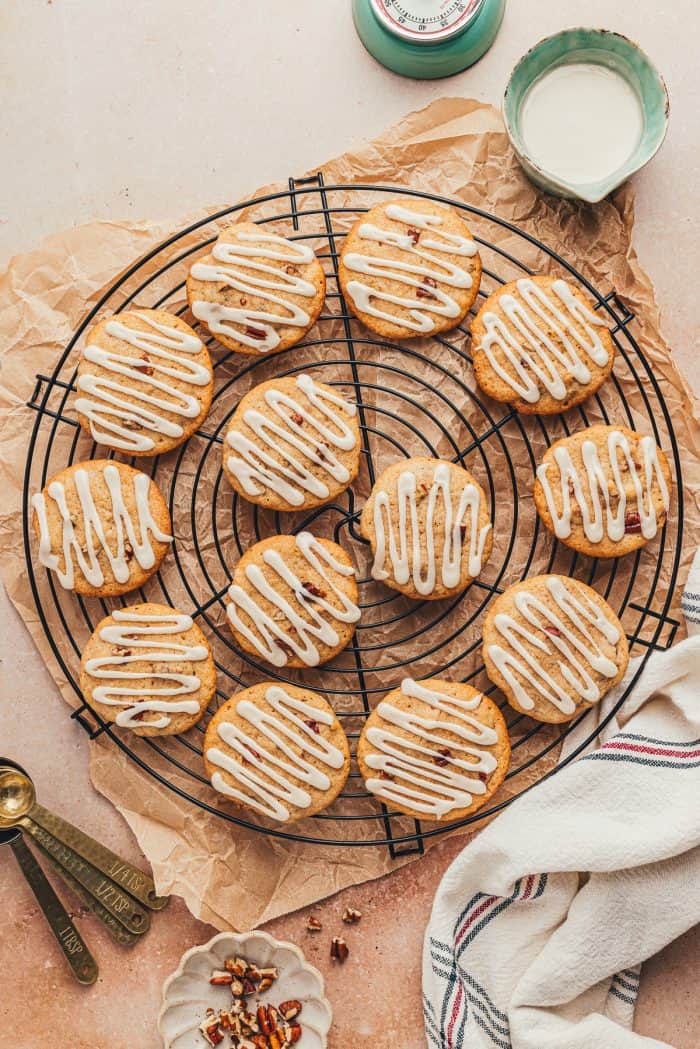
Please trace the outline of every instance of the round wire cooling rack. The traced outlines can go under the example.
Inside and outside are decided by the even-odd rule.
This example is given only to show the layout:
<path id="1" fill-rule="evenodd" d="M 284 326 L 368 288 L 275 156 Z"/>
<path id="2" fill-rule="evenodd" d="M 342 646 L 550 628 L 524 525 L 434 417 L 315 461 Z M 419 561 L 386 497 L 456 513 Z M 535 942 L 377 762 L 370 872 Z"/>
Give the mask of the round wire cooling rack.
<path id="1" fill-rule="evenodd" d="M 306 684 L 328 696 L 354 745 L 369 710 L 404 677 L 448 676 L 493 693 L 480 659 L 480 630 L 487 604 L 507 586 L 529 575 L 553 571 L 581 578 L 608 600 L 621 619 L 638 663 L 608 721 L 631 690 L 652 650 L 670 646 L 679 623 L 669 615 L 679 564 L 683 524 L 683 498 L 678 447 L 663 393 L 630 329 L 634 317 L 613 291 L 599 292 L 565 259 L 514 225 L 473 206 L 399 186 L 325 185 L 321 175 L 289 182 L 288 188 L 221 210 L 174 234 L 122 273 L 81 321 L 51 375 L 39 375 L 30 404 L 37 414 L 29 441 L 24 484 L 24 538 L 28 574 L 38 614 L 50 647 L 80 701 L 72 715 L 93 738 L 102 733 L 161 784 L 220 819 L 281 838 L 328 845 L 387 846 L 393 856 L 423 851 L 425 839 L 487 817 L 577 756 L 600 729 L 589 712 L 566 726 L 546 726 L 515 713 L 496 695 L 508 722 L 513 754 L 506 782 L 490 804 L 460 823 L 429 825 L 389 811 L 365 791 L 354 760 L 347 788 L 331 808 L 286 830 L 229 807 L 208 786 L 202 760 L 202 733 L 214 709 L 238 689 L 265 679 Z M 134 306 L 164 308 L 183 316 L 197 328 L 184 299 L 187 268 L 215 239 L 223 222 L 244 216 L 313 245 L 325 268 L 328 286 L 325 312 L 303 343 L 276 355 L 251 359 L 226 351 L 203 332 L 214 362 L 217 392 L 205 425 L 180 448 L 156 459 L 126 459 L 152 475 L 168 500 L 177 542 L 147 586 L 118 600 L 82 599 L 57 587 L 52 574 L 36 567 L 30 498 L 54 474 L 74 462 L 105 455 L 80 429 L 73 404 L 76 365 L 86 330 L 97 317 Z M 356 216 L 390 195 L 421 197 L 456 208 L 465 217 L 479 246 L 484 268 L 478 302 L 508 280 L 537 271 L 555 272 L 583 288 L 609 324 L 618 351 L 612 377 L 595 397 L 559 417 L 525 417 L 485 397 L 474 384 L 464 325 L 443 336 L 394 343 L 368 332 L 347 310 L 337 283 L 338 250 Z M 262 380 L 304 371 L 333 386 L 357 404 L 364 447 L 358 482 L 336 502 L 305 513 L 278 514 L 252 506 L 232 491 L 221 471 L 223 435 L 242 394 Z M 414 454 L 446 458 L 466 466 L 487 491 L 494 528 L 494 550 L 482 575 L 462 596 L 438 602 L 413 602 L 370 579 L 368 547 L 358 531 L 359 512 L 377 473 L 391 461 Z M 599 561 L 579 556 L 556 542 L 540 525 L 530 496 L 534 470 L 546 447 L 559 437 L 596 422 L 616 422 L 653 435 L 670 458 L 675 475 L 675 505 L 660 535 L 646 548 L 621 560 Z M 299 672 L 272 669 L 239 649 L 225 624 L 224 601 L 233 566 L 247 546 L 263 537 L 306 528 L 335 539 L 353 555 L 358 571 L 362 616 L 353 641 L 329 666 Z M 98 622 L 116 606 L 147 600 L 169 604 L 190 613 L 206 633 L 214 651 L 221 687 L 203 722 L 184 736 L 141 739 L 106 723 L 83 703 L 79 686 L 80 652 Z M 564 762 L 555 763 L 562 741 L 581 724 L 585 726 Z"/>

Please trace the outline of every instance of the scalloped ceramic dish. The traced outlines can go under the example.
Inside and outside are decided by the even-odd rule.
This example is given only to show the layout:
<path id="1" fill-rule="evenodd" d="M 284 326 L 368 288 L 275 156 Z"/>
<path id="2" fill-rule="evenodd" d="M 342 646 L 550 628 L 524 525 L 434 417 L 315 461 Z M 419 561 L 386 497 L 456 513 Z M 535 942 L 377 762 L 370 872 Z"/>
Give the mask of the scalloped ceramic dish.
<path id="1" fill-rule="evenodd" d="M 270 989 L 251 1000 L 274 1005 L 289 999 L 298 999 L 303 1006 L 299 1021 L 302 1027 L 302 1035 L 296 1049 L 326 1049 L 328 1032 L 332 1021 L 332 1009 L 325 996 L 323 978 L 320 972 L 308 963 L 300 949 L 291 943 L 280 941 L 261 931 L 240 934 L 225 932 L 219 934 L 206 944 L 194 947 L 184 954 L 176 971 L 166 980 L 163 990 L 163 1002 L 157 1023 L 165 1049 L 207 1049 L 208 1044 L 199 1029 L 208 1008 L 224 1008 L 232 1001 L 229 988 L 210 985 L 209 978 L 213 969 L 223 969 L 225 958 L 240 956 L 260 966 L 276 966 L 280 975 Z"/>

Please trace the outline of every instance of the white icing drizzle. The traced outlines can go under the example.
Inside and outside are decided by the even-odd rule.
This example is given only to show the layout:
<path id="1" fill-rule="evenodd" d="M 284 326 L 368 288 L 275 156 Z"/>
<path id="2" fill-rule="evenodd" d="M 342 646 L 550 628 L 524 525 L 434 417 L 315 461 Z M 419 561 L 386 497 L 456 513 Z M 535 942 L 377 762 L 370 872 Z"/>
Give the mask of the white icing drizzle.
<path id="1" fill-rule="evenodd" d="M 317 571 L 340 603 L 340 608 L 335 607 L 324 597 L 314 595 L 303 587 L 303 581 L 290 568 L 277 550 L 267 549 L 263 555 L 264 563 L 294 591 L 294 603 L 290 603 L 266 578 L 260 567 L 250 564 L 245 571 L 247 581 L 262 598 L 271 603 L 284 615 L 278 620 L 263 610 L 249 593 L 239 585 L 232 583 L 228 591 L 230 602 L 227 607 L 227 615 L 234 629 L 248 640 L 263 657 L 274 666 L 285 666 L 289 654 L 279 645 L 280 641 L 308 666 L 317 666 L 321 658 L 315 640 L 332 647 L 338 644 L 339 636 L 331 622 L 354 623 L 360 619 L 360 610 L 336 584 L 328 570 L 346 576 L 354 576 L 354 569 L 336 559 L 310 532 L 304 531 L 295 536 L 297 550 L 313 569 Z M 239 610 L 251 618 L 255 629 L 251 629 L 240 617 Z"/>
<path id="2" fill-rule="evenodd" d="M 473 285 L 471 273 L 442 256 L 449 255 L 472 257 L 477 254 L 477 246 L 472 239 L 437 228 L 443 224 L 443 217 L 414 211 L 392 203 L 385 208 L 384 214 L 388 219 L 407 224 L 418 232 L 429 231 L 430 236 L 420 236 L 417 241 L 413 235 L 388 230 L 366 222 L 359 225 L 358 234 L 361 239 L 385 244 L 404 250 L 414 261 L 376 257 L 356 252 L 343 253 L 342 262 L 347 270 L 399 282 L 415 289 L 423 288 L 424 298 L 413 295 L 399 296 L 374 288 L 359 280 L 347 281 L 346 289 L 359 311 L 421 333 L 433 331 L 435 327 L 434 315 L 451 318 L 459 316 L 462 311 L 458 302 L 440 287 L 428 286 L 430 297 L 425 297 L 425 277 L 448 287 L 466 289 Z M 405 308 L 409 315 L 402 319 L 375 306 L 371 300 L 391 303 Z"/>
<path id="3" fill-rule="evenodd" d="M 125 504 L 120 471 L 110 463 L 103 468 L 103 476 L 111 498 L 111 516 L 116 530 L 116 549 L 112 549 L 106 538 L 103 521 L 95 505 L 91 489 L 89 472 L 82 467 L 75 470 L 73 480 L 80 504 L 85 534 L 85 551 L 79 545 L 67 503 L 65 487 L 62 483 L 54 480 L 48 485 L 47 494 L 55 502 L 62 520 L 61 549 L 64 561 L 64 570 L 59 569 L 59 555 L 54 552 L 49 528 L 46 501 L 43 493 L 34 494 L 31 501 L 39 523 L 40 537 L 39 556 L 41 564 L 56 573 L 62 586 L 67 589 L 73 589 L 75 584 L 75 562 L 90 586 L 99 587 L 105 583 L 104 574 L 98 560 L 98 549 L 103 549 L 117 583 L 127 583 L 131 574 L 126 555 L 126 542 L 142 570 L 152 568 L 156 560 L 150 536 L 160 542 L 172 543 L 172 536 L 161 531 L 151 513 L 149 502 L 150 478 L 141 472 L 133 476 L 133 489 L 136 506 L 136 523 L 128 511 Z"/>
<path id="4" fill-rule="evenodd" d="M 346 451 L 354 448 L 357 440 L 356 432 L 349 427 L 339 412 L 333 410 L 335 405 L 352 418 L 356 413 L 355 405 L 347 403 L 344 399 L 318 386 L 309 375 L 302 374 L 295 379 L 301 400 L 273 388 L 265 391 L 265 401 L 277 418 L 271 420 L 256 409 L 247 409 L 241 418 L 254 433 L 256 440 L 252 440 L 239 431 L 232 428 L 227 434 L 227 443 L 236 454 L 228 457 L 226 465 L 249 495 L 259 495 L 266 487 L 294 506 L 302 505 L 307 492 L 323 500 L 331 494 L 322 476 L 325 472 L 341 485 L 349 480 L 349 472 L 333 453 L 329 446 Z M 314 463 L 316 470 L 312 474 L 289 449 L 289 445 Z M 308 425 L 305 431 L 294 419 L 295 415 Z M 320 419 L 309 410 L 309 404 L 322 414 Z M 319 449 L 319 441 L 325 446 Z"/>
<path id="5" fill-rule="evenodd" d="M 624 537 L 628 495 L 634 495 L 633 504 L 639 515 L 642 536 L 646 539 L 654 538 L 658 529 L 658 519 L 652 495 L 652 482 L 656 479 L 665 511 L 669 508 L 670 496 L 658 457 L 658 449 L 652 437 L 644 436 L 637 442 L 642 460 L 641 472 L 637 467 L 626 434 L 613 429 L 607 435 L 609 469 L 602 465 L 595 441 L 586 438 L 581 445 L 581 454 L 585 471 L 584 480 L 574 465 L 569 448 L 562 444 L 553 450 L 553 457 L 559 472 L 559 483 L 561 495 L 561 514 L 557 510 L 552 489 L 547 475 L 552 463 L 542 463 L 536 471 L 541 484 L 557 537 L 564 540 L 572 534 L 572 507 L 579 506 L 584 534 L 590 543 L 599 543 L 605 535 L 616 543 Z M 621 469 L 620 452 L 627 467 L 626 473 Z M 605 514 L 601 501 L 601 494 L 605 507 Z"/>
<path id="6" fill-rule="evenodd" d="M 304 785 L 326 792 L 331 786 L 330 776 L 310 763 L 305 754 L 333 769 L 341 769 L 345 762 L 345 754 L 305 722 L 310 721 L 331 727 L 335 721 L 332 713 L 294 697 L 282 687 L 274 685 L 266 689 L 265 699 L 276 715 L 245 699 L 236 704 L 236 713 L 270 741 L 270 748 L 264 746 L 233 723 L 222 721 L 217 728 L 218 738 L 230 749 L 226 751 L 216 746 L 206 750 L 206 759 L 236 779 L 237 785 L 232 787 L 218 771 L 211 776 L 212 787 L 222 794 L 279 821 L 287 821 L 290 815 L 288 804 L 302 809 L 311 807 L 312 797 Z"/>
<path id="7" fill-rule="evenodd" d="M 615 661 L 607 657 L 601 650 L 601 640 L 615 646 L 620 637 L 620 630 L 584 592 L 578 596 L 558 578 L 548 578 L 545 584 L 559 611 L 552 610 L 531 592 L 522 589 L 514 597 L 516 608 L 526 623 L 520 622 L 504 612 L 496 614 L 493 624 L 504 640 L 504 645 L 490 644 L 487 649 L 489 656 L 507 682 L 520 706 L 527 711 L 536 706 L 532 694 L 548 701 L 564 714 L 573 714 L 578 702 L 596 703 L 601 697 L 600 688 L 590 675 L 589 667 L 607 678 L 615 678 L 619 669 Z M 552 655 L 556 649 L 560 657 L 558 666 L 568 690 L 545 670 L 537 654 Z M 531 652 L 528 645 L 537 651 Z"/>
<path id="8" fill-rule="evenodd" d="M 192 313 L 204 322 L 212 333 L 226 335 L 262 353 L 275 349 L 280 343 L 279 326 L 308 327 L 311 323 L 310 315 L 299 305 L 272 293 L 278 291 L 313 299 L 317 291 L 315 285 L 295 274 L 289 274 L 284 267 L 278 267 L 255 260 L 262 257 L 292 264 L 308 265 L 315 257 L 311 247 L 270 233 L 238 231 L 234 243 L 219 240 L 212 249 L 213 263 L 196 262 L 189 271 L 194 279 L 219 283 L 283 307 L 283 313 L 278 313 L 197 300 L 192 303 Z M 243 268 L 254 272 L 243 272 Z"/>
<path id="9" fill-rule="evenodd" d="M 112 613 L 113 623 L 101 628 L 98 635 L 103 642 L 128 650 L 130 654 L 118 654 L 95 657 L 85 661 L 85 671 L 93 678 L 135 682 L 134 685 L 100 685 L 93 689 L 92 696 L 95 701 L 110 706 L 123 707 L 116 717 L 117 726 L 132 728 L 166 728 L 171 722 L 171 713 L 197 714 L 201 705 L 194 699 L 175 701 L 158 698 L 192 694 L 199 691 L 202 682 L 197 675 L 164 670 L 160 664 L 204 661 L 209 656 L 206 646 L 164 641 L 162 635 L 180 635 L 193 627 L 191 616 L 175 612 L 154 614 L 137 613 L 131 610 L 116 609 Z M 140 712 L 161 712 L 163 717 L 144 723 L 139 719 Z M 148 664 L 146 670 L 132 671 L 118 668 L 144 662 Z M 158 688 L 146 683 L 153 678 L 159 683 Z M 148 639 L 153 635 L 158 635 L 158 639 Z"/>
<path id="10" fill-rule="evenodd" d="M 382 798 L 434 818 L 441 818 L 454 810 L 469 807 L 476 796 L 487 793 L 485 779 L 496 769 L 498 762 L 487 748 L 498 742 L 498 733 L 468 712 L 477 709 L 483 698 L 481 693 L 468 702 L 443 693 L 407 677 L 400 683 L 403 695 L 421 700 L 437 711 L 450 715 L 450 720 L 422 716 L 396 707 L 384 699 L 375 710 L 384 722 L 409 732 L 414 739 L 406 739 L 387 728 L 372 725 L 366 731 L 367 741 L 380 753 L 370 752 L 365 759 L 366 766 L 391 778 L 370 778 L 365 782 L 369 791 Z M 460 738 L 458 743 L 443 734 L 450 733 Z"/>
<path id="11" fill-rule="evenodd" d="M 564 400 L 568 394 L 563 376 L 569 373 L 582 385 L 591 381 L 591 371 L 582 356 L 587 356 L 601 367 L 609 363 L 609 352 L 594 328 L 605 327 L 605 322 L 577 298 L 563 280 L 555 280 L 548 289 L 542 288 L 529 278 L 522 278 L 516 282 L 524 303 L 511 294 L 500 294 L 498 302 L 506 321 L 498 313 L 487 311 L 481 316 L 486 330 L 479 347 L 484 351 L 492 368 L 523 401 L 533 404 L 541 399 L 540 384 L 555 400 Z M 499 361 L 493 348 L 498 348 L 505 357 L 506 367 Z M 556 340 L 547 335 L 548 329 L 556 333 Z M 575 321 L 584 331 L 577 329 Z"/>
<path id="12" fill-rule="evenodd" d="M 466 483 L 460 493 L 456 514 L 453 509 L 450 463 L 438 463 L 435 468 L 432 485 L 427 496 L 427 511 L 424 533 L 419 523 L 416 498 L 417 480 L 414 470 L 405 470 L 399 475 L 397 487 L 398 544 L 388 492 L 379 489 L 374 495 L 373 518 L 376 547 L 372 575 L 377 580 L 387 579 L 391 575 L 384 568 L 387 551 L 392 567 L 393 578 L 403 586 L 411 579 L 418 594 L 427 595 L 435 590 L 437 575 L 437 559 L 435 547 L 434 521 L 439 498 L 443 502 L 445 539 L 440 568 L 440 580 L 444 587 L 453 588 L 459 585 L 464 541 L 468 542 L 468 574 L 473 579 L 481 572 L 484 547 L 491 523 L 479 528 L 481 493 L 474 483 Z M 420 539 L 425 535 L 427 563 L 423 564 Z M 468 531 L 462 534 L 463 525 Z"/>
<path id="13" fill-rule="evenodd" d="M 198 354 L 204 346 L 196 335 L 156 321 L 144 313 L 137 313 L 138 318 L 154 330 L 146 331 L 129 326 L 123 318 L 110 320 L 104 331 L 128 345 L 125 351 L 106 350 L 95 344 L 88 344 L 83 351 L 84 359 L 98 365 L 108 373 L 125 377 L 125 382 L 100 374 L 79 374 L 76 387 L 82 395 L 76 399 L 75 409 L 89 420 L 94 440 L 128 452 L 149 452 L 155 447 L 154 433 L 177 439 L 184 434 L 184 426 L 166 416 L 171 413 L 185 419 L 197 418 L 203 404 L 198 396 L 182 391 L 163 376 L 199 387 L 209 385 L 211 372 L 199 362 L 188 360 L 186 355 Z M 128 346 L 148 353 L 148 362 L 128 352 Z M 137 380 L 148 385 L 148 390 L 137 389 L 129 380 Z M 154 373 L 150 375 L 143 368 L 147 367 Z"/>

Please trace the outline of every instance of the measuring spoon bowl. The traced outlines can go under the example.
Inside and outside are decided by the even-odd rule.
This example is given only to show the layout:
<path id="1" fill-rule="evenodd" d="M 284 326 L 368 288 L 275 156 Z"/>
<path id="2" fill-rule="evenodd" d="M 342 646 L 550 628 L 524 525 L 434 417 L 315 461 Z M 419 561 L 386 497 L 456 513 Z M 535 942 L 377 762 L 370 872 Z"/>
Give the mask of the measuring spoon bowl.
<path id="1" fill-rule="evenodd" d="M 8 759 L 0 758 L 0 825 L 11 825 L 15 824 L 30 811 L 35 802 L 35 792 L 33 783 L 25 771 L 15 764 L 8 764 Z"/>

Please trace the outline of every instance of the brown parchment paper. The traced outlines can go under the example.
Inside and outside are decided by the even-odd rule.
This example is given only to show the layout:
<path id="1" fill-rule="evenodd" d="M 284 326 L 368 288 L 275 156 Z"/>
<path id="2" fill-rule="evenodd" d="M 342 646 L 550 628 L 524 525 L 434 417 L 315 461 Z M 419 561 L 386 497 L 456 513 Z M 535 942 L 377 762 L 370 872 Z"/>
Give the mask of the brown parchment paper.
<path id="1" fill-rule="evenodd" d="M 698 487 L 700 428 L 696 406 L 659 332 L 658 313 L 650 281 L 639 265 L 632 245 L 633 193 L 628 185 L 594 209 L 544 196 L 528 183 L 513 156 L 497 110 L 472 100 L 444 99 L 406 117 L 367 145 L 322 166 L 326 183 L 380 183 L 410 186 L 467 202 L 511 222 L 556 250 L 604 293 L 614 289 L 635 315 L 633 332 L 660 383 L 676 431 L 685 483 L 685 530 L 679 580 L 685 580 L 687 564 L 700 539 Z M 286 842 L 232 826 L 186 802 L 145 773 L 109 740 L 98 739 L 89 746 L 92 782 L 124 815 L 153 867 L 159 892 L 181 894 L 194 915 L 221 928 L 249 928 L 357 883 L 386 874 L 410 858 L 391 859 L 386 848 L 338 848 Z M 1 463 L 0 566 L 6 586 L 67 702 L 75 707 L 76 699 L 47 643 L 33 605 L 24 558 L 20 498 L 33 411 L 26 407 L 37 371 L 50 374 L 73 330 L 107 285 L 133 261 L 194 217 L 164 223 L 96 222 L 48 238 L 37 250 L 13 259 L 0 281 L 0 330 L 4 347 L 0 399 L 4 437 Z M 528 540 L 510 553 L 501 585 L 544 568 L 552 544 L 544 537 L 534 562 L 526 563 L 534 517 L 530 494 L 533 464 L 515 427 L 509 451 L 516 467 L 512 486 L 499 495 L 499 513 L 511 518 L 517 493 L 519 534 Z M 474 218 L 472 231 L 517 256 L 534 269 L 551 271 L 553 262 L 507 229 Z M 641 426 L 649 418 L 639 392 L 625 368 L 617 369 L 619 387 L 602 395 L 615 419 L 623 398 Z M 668 588 L 672 549 L 657 580 L 653 577 L 658 551 L 641 557 L 634 591 L 645 597 L 652 588 L 661 602 Z M 378 671 L 395 657 L 406 659 L 415 654 L 410 644 L 394 646 L 390 634 L 377 629 L 377 675 L 368 674 L 369 687 L 386 680 Z M 194 578 L 198 574 L 185 515 L 176 505 L 174 522 L 179 556 Z M 202 535 L 219 462 L 197 478 L 197 525 Z M 136 745 L 135 749 L 172 780 L 215 805 L 207 784 L 197 785 Z M 497 441 L 469 468 L 506 475 L 502 444 Z M 443 385 L 478 432 L 484 423 L 472 404 L 446 376 Z M 542 774 L 556 759 L 556 748 L 504 790 L 504 796 Z M 72 595 L 61 595 L 61 605 L 78 639 L 88 639 Z M 489 569 L 491 580 L 506 555 L 507 536 L 497 538 Z M 410 672 L 427 677 L 439 658 L 426 651 Z M 417 362 L 415 379 L 423 381 L 422 398 L 430 398 L 433 371 Z M 529 420 L 525 431 L 536 452 L 544 446 L 535 420 Z M 397 391 L 415 399 L 414 377 L 396 378 Z M 513 728 L 513 737 L 528 754 L 527 720 Z M 455 367 L 452 355 L 434 347 L 435 366 Z M 441 453 L 449 453 L 449 439 L 439 431 L 430 436 Z M 378 831 L 358 822 L 352 832 L 365 839 Z M 193 479 L 201 449 L 181 471 Z M 355 207 L 368 201 L 344 198 L 340 192 L 332 202 Z M 314 823 L 314 832 L 331 838 L 338 829 L 331 823 L 327 830 Z M 451 673 L 464 678 L 471 667 L 457 661 Z M 253 681 L 244 663 L 234 669 L 247 684 Z M 367 495 L 367 477 L 359 477 L 358 500 Z M 495 257 L 496 271 L 507 274 L 505 256 Z M 376 408 L 388 407 L 391 401 L 377 391 Z M 221 625 L 220 609 L 212 611 L 211 627 Z M 679 614 L 679 593 L 675 593 L 670 614 Z M 63 633 L 57 623 L 55 636 L 63 653 Z M 321 359 L 322 347 L 309 352 L 311 361 Z M 676 543 L 676 530 L 670 526 L 667 543 Z M 460 380 L 474 385 L 467 368 Z M 625 584 L 624 568 L 613 587 Z M 668 432 L 660 419 L 660 443 Z M 455 655 L 464 647 L 464 638 L 456 642 Z M 593 407 L 588 422 L 601 418 Z M 285 186 L 251 192 L 251 197 Z M 487 268 L 495 260 L 483 252 Z M 73 432 L 56 443 L 73 441 Z M 333 700 L 342 709 L 342 693 Z M 382 363 L 393 363 L 386 350 Z M 254 381 L 269 377 L 258 371 Z"/>

